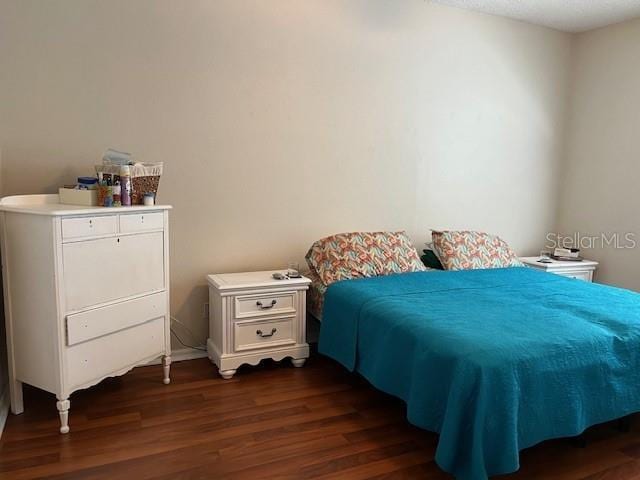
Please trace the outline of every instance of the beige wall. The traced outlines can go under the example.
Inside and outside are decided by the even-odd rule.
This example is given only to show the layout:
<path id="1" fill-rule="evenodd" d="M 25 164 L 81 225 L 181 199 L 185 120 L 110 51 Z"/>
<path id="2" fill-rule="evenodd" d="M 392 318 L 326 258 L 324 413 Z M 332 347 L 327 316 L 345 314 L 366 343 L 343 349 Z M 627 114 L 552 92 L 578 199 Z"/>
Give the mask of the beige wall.
<path id="1" fill-rule="evenodd" d="M 563 175 L 557 227 L 560 232 L 570 235 L 578 233 L 582 236 L 598 235 L 602 232 L 623 234 L 632 232 L 639 245 L 634 249 L 597 248 L 584 252 L 588 256 L 601 261 L 596 280 L 640 291 L 640 231 L 638 194 L 640 179 L 640 19 L 574 36 L 573 61 L 565 170 Z"/>
<path id="2" fill-rule="evenodd" d="M 4 194 L 54 192 L 57 186 L 89 172 L 105 148 L 112 146 L 133 152 L 139 160 L 166 162 L 159 200 L 172 205 L 172 307 L 174 315 L 189 325 L 203 342 L 207 329 L 201 310 L 206 298 L 205 273 L 283 267 L 291 258 L 300 261 L 313 240 L 335 232 L 365 229 L 406 229 L 419 247 L 432 227 L 475 228 L 502 234 L 521 253 L 537 252 L 555 221 L 556 175 L 561 156 L 571 36 L 544 28 L 414 0 L 400 2 L 319 0 L 227 1 L 60 0 L 55 2 L 3 0 L 0 4 L 0 140 L 3 149 L 2 179 Z"/>

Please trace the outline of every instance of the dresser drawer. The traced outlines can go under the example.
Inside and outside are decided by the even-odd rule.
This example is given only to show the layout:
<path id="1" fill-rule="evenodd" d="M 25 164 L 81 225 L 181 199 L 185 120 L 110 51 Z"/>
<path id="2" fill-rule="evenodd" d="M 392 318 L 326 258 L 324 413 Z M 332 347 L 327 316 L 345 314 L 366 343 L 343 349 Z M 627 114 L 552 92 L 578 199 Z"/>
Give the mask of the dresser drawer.
<path id="1" fill-rule="evenodd" d="M 123 374 L 126 370 L 147 359 L 162 355 L 165 351 L 165 323 L 164 318 L 158 318 L 139 325 L 65 348 L 67 372 L 67 384 L 70 389 L 90 385 L 96 383 L 104 377 Z"/>
<path id="2" fill-rule="evenodd" d="M 162 212 L 152 212 L 148 213 L 122 214 L 119 217 L 120 233 L 131 233 L 155 230 L 162 230 L 164 226 L 164 216 Z"/>
<path id="3" fill-rule="evenodd" d="M 296 292 L 286 292 L 282 293 L 239 296 L 235 297 L 235 319 L 253 318 L 271 315 L 295 314 L 296 310 L 295 304 Z"/>
<path id="4" fill-rule="evenodd" d="M 62 237 L 63 241 L 82 238 L 86 238 L 110 235 L 116 234 L 117 228 L 116 215 L 109 215 L 107 216 L 97 216 L 70 218 L 65 218 L 61 220 L 62 230 Z"/>
<path id="5" fill-rule="evenodd" d="M 131 300 L 67 316 L 67 345 L 73 345 L 134 326 L 164 316 L 166 312 L 166 292 L 161 292 Z"/>
<path id="6" fill-rule="evenodd" d="M 67 243 L 63 245 L 63 265 L 64 287 L 66 302 L 66 312 L 70 313 L 88 307 L 132 296 L 164 290 L 164 239 L 162 231 Z"/>
<path id="7" fill-rule="evenodd" d="M 295 344 L 295 330 L 294 326 L 295 318 L 287 318 L 275 319 L 268 321 L 244 322 L 234 322 L 234 351 L 239 352 L 256 349 L 267 348 L 272 348 L 278 346 Z"/>

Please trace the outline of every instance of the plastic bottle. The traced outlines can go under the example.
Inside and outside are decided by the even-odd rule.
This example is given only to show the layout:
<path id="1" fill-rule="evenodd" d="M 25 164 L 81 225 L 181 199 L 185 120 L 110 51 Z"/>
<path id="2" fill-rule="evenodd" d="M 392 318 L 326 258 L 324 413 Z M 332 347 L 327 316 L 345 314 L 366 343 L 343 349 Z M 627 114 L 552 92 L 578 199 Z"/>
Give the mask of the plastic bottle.
<path id="1" fill-rule="evenodd" d="M 104 207 L 112 207 L 113 205 L 113 201 L 112 186 L 105 186 L 106 190 L 107 190 L 106 194 L 104 198 Z"/>
<path id="2" fill-rule="evenodd" d="M 97 199 L 97 206 L 105 206 L 105 201 L 108 193 L 108 189 L 107 184 L 101 171 L 98 175 Z"/>
<path id="3" fill-rule="evenodd" d="M 113 206 L 115 207 L 119 207 L 122 205 L 121 202 L 121 188 L 120 181 L 116 179 L 115 183 L 112 188 L 113 196 Z"/>
<path id="4" fill-rule="evenodd" d="M 131 206 L 131 197 L 132 185 L 130 173 L 130 169 L 128 165 L 123 165 L 120 170 L 121 202 L 122 206 Z"/>

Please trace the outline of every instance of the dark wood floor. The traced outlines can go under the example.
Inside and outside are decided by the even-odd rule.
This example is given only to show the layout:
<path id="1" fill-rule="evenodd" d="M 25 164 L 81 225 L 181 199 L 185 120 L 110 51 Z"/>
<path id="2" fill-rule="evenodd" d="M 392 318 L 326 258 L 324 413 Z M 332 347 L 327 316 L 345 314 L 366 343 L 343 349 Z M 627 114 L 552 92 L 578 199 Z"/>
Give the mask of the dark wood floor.
<path id="1" fill-rule="evenodd" d="M 173 364 L 171 385 L 163 386 L 160 366 L 138 368 L 123 377 L 106 380 L 100 386 L 73 394 L 69 435 L 58 435 L 58 419 L 54 397 L 32 388 L 25 389 L 25 414 L 18 416 L 10 415 L 0 443 L 0 478 L 95 479 L 181 479 L 330 478 L 351 479 L 370 478 L 449 479 L 432 461 L 438 436 L 411 426 L 405 420 L 405 410 L 402 402 L 378 392 L 361 379 L 322 357 L 314 356 L 303 369 L 294 369 L 286 362 L 241 368 L 234 379 L 225 381 L 217 377 L 215 368 L 205 359 Z M 573 441 L 564 439 L 547 442 L 521 453 L 521 471 L 504 479 L 575 479 L 604 480 L 640 478 L 640 423 L 633 418 L 630 432 L 621 433 L 610 423 L 587 431 L 587 448 L 578 448 Z"/>

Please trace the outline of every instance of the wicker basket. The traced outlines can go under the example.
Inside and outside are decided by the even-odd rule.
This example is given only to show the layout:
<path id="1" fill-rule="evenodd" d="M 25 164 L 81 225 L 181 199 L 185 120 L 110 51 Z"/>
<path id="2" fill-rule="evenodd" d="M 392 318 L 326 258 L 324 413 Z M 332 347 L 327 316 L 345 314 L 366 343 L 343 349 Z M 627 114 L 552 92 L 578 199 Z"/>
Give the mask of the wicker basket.
<path id="1" fill-rule="evenodd" d="M 139 205 L 143 204 L 143 197 L 145 193 L 152 193 L 157 194 L 160 178 L 163 168 L 163 163 L 137 163 L 130 166 L 132 184 L 131 205 Z M 101 173 L 105 175 L 119 176 L 120 172 L 120 166 L 114 165 L 95 165 L 96 173 Z"/>

